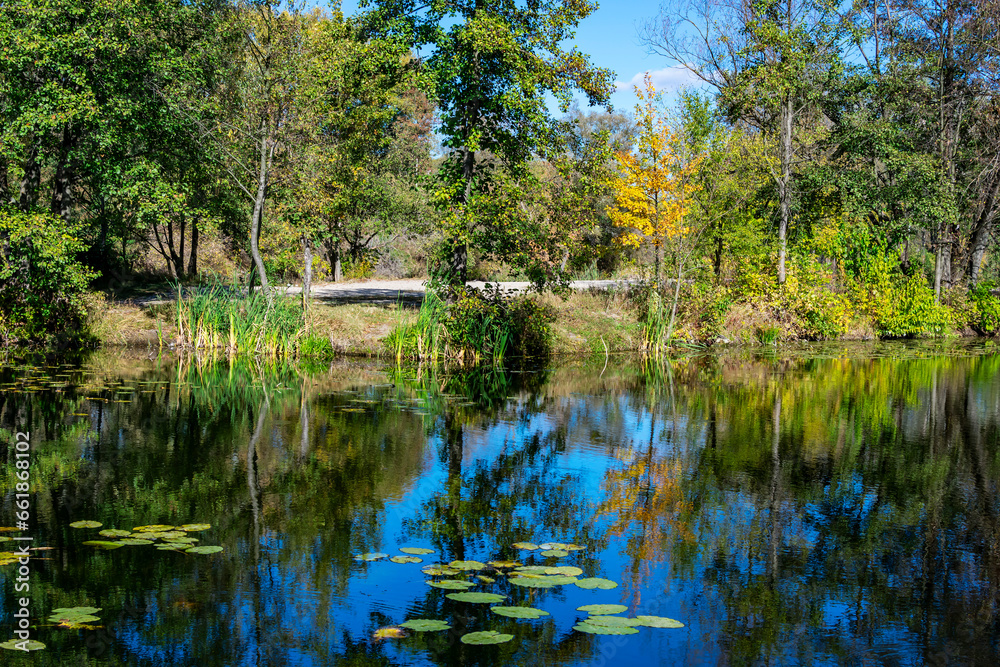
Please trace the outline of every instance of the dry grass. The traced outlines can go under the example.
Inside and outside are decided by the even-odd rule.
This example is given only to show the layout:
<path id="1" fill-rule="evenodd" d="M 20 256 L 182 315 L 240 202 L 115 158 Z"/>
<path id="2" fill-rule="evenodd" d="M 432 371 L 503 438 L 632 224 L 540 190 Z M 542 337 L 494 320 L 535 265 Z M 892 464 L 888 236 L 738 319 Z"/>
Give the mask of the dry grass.
<path id="1" fill-rule="evenodd" d="M 553 325 L 554 338 L 553 353 L 558 354 L 584 354 L 588 356 L 604 356 L 606 343 L 608 352 L 639 349 L 640 331 L 635 312 L 627 306 L 623 297 L 612 293 L 590 292 L 574 292 L 565 300 L 553 295 L 542 296 L 543 301 L 551 305 L 556 310 L 556 320 Z"/>
<path id="2" fill-rule="evenodd" d="M 88 318 L 88 326 L 91 332 L 103 345 L 134 346 L 159 345 L 159 335 L 162 335 L 165 342 L 172 339 L 174 335 L 174 325 L 170 320 L 157 312 L 144 309 L 132 304 L 108 301 L 102 294 L 89 294 L 86 299 Z"/>
<path id="3" fill-rule="evenodd" d="M 312 309 L 310 325 L 314 334 L 328 337 L 335 353 L 371 356 L 379 356 L 384 354 L 384 340 L 391 330 L 400 323 L 409 324 L 416 320 L 417 310 L 411 307 L 383 306 L 364 304 L 330 305 L 316 303 Z"/>

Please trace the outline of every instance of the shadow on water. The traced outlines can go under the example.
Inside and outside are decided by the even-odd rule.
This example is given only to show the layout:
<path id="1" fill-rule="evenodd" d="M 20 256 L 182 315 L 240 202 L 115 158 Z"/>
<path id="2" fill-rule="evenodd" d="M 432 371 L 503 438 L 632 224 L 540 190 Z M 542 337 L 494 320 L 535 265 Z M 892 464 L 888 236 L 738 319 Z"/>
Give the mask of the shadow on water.
<path id="1" fill-rule="evenodd" d="M 27 664 L 357 665 L 831 664 L 972 664 L 1000 658 L 997 605 L 1000 598 L 1000 359 L 987 346 L 881 344 L 690 356 L 668 363 L 567 364 L 535 372 L 401 368 L 349 362 L 321 368 L 192 357 L 147 358 L 102 352 L 67 363 L 23 359 L 0 367 L 0 427 L 8 444 L 14 431 L 30 430 L 33 447 L 31 494 L 33 544 L 53 548 L 33 553 L 30 583 L 33 634 L 48 647 L 27 657 L 5 652 L 4 658 Z M 536 621 L 500 618 L 485 605 L 456 601 L 426 583 L 421 567 L 437 562 L 511 560 L 533 565 L 571 565 L 619 584 L 613 590 L 585 590 L 572 584 L 543 589 L 511 585 L 500 566 L 466 575 L 481 589 L 551 613 Z M 79 519 L 98 520 L 105 528 L 212 523 L 197 539 L 224 550 L 200 556 L 131 545 L 106 552 L 81 544 L 99 531 L 68 526 Z M 681 629 L 644 628 L 629 636 L 599 636 L 573 631 L 578 605 L 624 603 L 628 615 L 663 615 L 685 623 Z M 447 619 L 452 629 L 377 641 L 375 631 L 414 618 Z M 93 628 L 67 629 L 45 623 L 50 609 L 76 606 L 101 608 Z M 13 628 L 15 565 L 0 565 L 0 628 Z M 10 446 L 0 449 L 6 470 L 0 526 L 13 526 L 14 460 Z M 422 564 L 358 560 L 358 553 L 399 554 L 398 547 L 432 548 Z M 520 541 L 573 543 L 586 548 L 557 559 L 511 546 Z M 515 636 L 508 643 L 473 647 L 458 640 L 466 632 L 492 629 Z"/>

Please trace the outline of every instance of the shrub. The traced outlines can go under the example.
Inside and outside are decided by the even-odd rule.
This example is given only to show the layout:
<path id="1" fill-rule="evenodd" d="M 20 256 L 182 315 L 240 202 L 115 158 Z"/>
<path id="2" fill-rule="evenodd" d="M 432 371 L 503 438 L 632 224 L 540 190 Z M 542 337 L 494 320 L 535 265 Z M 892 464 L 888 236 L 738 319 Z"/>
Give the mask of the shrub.
<path id="1" fill-rule="evenodd" d="M 991 282 L 981 282 L 968 293 L 972 308 L 967 317 L 968 325 L 979 335 L 995 336 L 1000 330 L 1000 301 L 994 291 L 997 287 Z"/>
<path id="2" fill-rule="evenodd" d="M 527 358 L 544 358 L 551 352 L 553 335 L 551 326 L 555 319 L 555 312 L 552 307 L 528 296 L 518 296 L 513 299 L 509 306 L 507 313 L 508 324 L 511 334 L 511 349 L 515 356 Z"/>
<path id="3" fill-rule="evenodd" d="M 84 296 L 88 283 L 96 276 L 75 258 L 84 248 L 78 238 L 79 228 L 49 214 L 0 211 L 0 343 L 39 341 L 54 335 L 84 336 L 86 315 Z"/>

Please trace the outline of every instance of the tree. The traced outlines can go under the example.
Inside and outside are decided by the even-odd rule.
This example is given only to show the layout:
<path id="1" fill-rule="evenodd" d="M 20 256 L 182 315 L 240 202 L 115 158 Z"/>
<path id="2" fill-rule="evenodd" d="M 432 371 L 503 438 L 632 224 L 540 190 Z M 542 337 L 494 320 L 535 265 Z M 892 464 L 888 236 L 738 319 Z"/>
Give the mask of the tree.
<path id="1" fill-rule="evenodd" d="M 777 191 L 779 208 L 777 281 L 783 285 L 786 275 L 787 236 L 792 217 L 794 189 L 793 170 L 796 162 L 797 124 L 805 113 L 816 110 L 831 81 L 840 70 L 839 58 L 844 38 L 836 3 L 823 0 L 758 0 L 748 3 L 737 0 L 697 0 L 689 3 L 661 7 L 659 18 L 646 26 L 643 39 L 652 50 L 687 68 L 700 79 L 718 90 L 722 107 L 731 119 L 746 122 L 756 129 L 777 134 L 778 168 L 772 175 Z"/>
<path id="2" fill-rule="evenodd" d="M 546 94 L 554 94 L 565 112 L 575 89 L 583 92 L 592 105 L 607 106 L 612 77 L 608 70 L 592 67 L 586 56 L 575 49 L 565 50 L 559 44 L 573 37 L 575 25 L 596 10 L 596 3 L 585 0 L 551 0 L 521 5 L 502 0 L 463 0 L 425 4 L 409 0 L 372 0 L 362 4 L 373 7 L 365 19 L 372 30 L 404 37 L 416 51 L 430 50 L 423 64 L 439 110 L 445 155 L 434 200 L 440 210 L 446 255 L 439 270 L 452 285 L 466 282 L 470 242 L 487 254 L 506 250 L 525 229 L 537 221 L 517 210 L 517 198 L 496 199 L 495 190 L 533 181 L 528 166 L 535 156 L 544 156 L 553 142 L 558 123 L 548 112 Z M 498 201 L 506 202 L 500 225 L 476 212 L 494 215 Z M 491 155 L 496 162 L 483 162 L 484 155 Z"/>
<path id="3" fill-rule="evenodd" d="M 640 102 L 636 105 L 637 126 L 635 151 L 615 153 L 620 172 L 611 178 L 615 194 L 613 206 L 609 207 L 608 212 L 614 224 L 624 230 L 619 242 L 635 248 L 648 244 L 654 248 L 654 279 L 659 282 L 663 246 L 669 240 L 687 233 L 683 221 L 690 207 L 690 196 L 694 188 L 690 178 L 699 165 L 697 160 L 685 161 L 678 151 L 679 139 L 670 128 L 666 117 L 657 107 L 662 104 L 661 96 L 656 93 L 649 73 L 644 76 L 645 90 L 635 89 Z"/>

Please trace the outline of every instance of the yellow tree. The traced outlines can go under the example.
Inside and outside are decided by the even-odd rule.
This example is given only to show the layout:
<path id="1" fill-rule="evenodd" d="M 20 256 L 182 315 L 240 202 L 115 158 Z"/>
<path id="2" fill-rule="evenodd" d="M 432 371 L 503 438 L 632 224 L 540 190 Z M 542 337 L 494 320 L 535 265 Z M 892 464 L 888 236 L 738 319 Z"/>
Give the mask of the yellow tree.
<path id="1" fill-rule="evenodd" d="M 636 106 L 636 141 L 633 151 L 615 153 L 619 170 L 612 178 L 614 200 L 607 212 L 614 225 L 625 230 L 619 238 L 621 244 L 635 248 L 645 245 L 653 246 L 655 267 L 654 272 L 655 280 L 659 283 L 661 258 L 664 246 L 668 240 L 684 235 L 687 231 L 683 224 L 684 218 L 688 211 L 690 196 L 696 187 L 691 177 L 698 167 L 699 159 L 685 159 L 682 143 L 672 130 L 665 114 L 660 111 L 661 100 L 648 73 L 645 77 L 645 90 L 635 88 L 639 101 Z"/>

